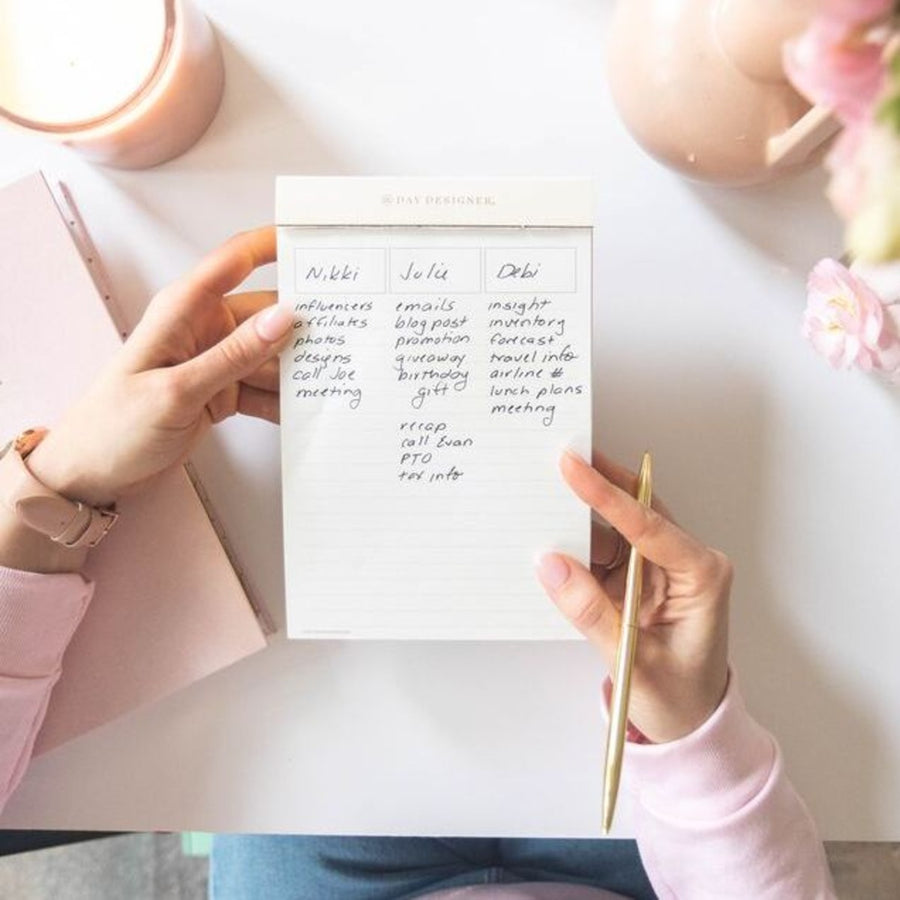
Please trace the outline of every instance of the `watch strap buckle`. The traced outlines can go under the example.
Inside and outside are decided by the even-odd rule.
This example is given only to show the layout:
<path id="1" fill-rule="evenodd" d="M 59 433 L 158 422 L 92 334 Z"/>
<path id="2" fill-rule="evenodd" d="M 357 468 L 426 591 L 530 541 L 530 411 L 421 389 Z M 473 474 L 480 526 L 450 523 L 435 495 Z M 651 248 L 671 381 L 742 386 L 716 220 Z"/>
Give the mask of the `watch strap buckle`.
<path id="1" fill-rule="evenodd" d="M 50 536 L 52 540 L 70 549 L 81 547 L 93 548 L 101 541 L 115 523 L 118 517 L 118 513 L 111 509 L 90 507 L 80 501 L 73 501 L 75 507 L 72 517 L 60 531 Z"/>

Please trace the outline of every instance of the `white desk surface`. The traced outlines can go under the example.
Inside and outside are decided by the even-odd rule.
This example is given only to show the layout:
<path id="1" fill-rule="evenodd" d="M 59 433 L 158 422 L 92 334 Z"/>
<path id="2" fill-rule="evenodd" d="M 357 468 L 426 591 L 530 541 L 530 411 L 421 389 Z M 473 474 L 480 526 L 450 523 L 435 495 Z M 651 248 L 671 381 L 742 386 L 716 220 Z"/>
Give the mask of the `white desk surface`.
<path id="1" fill-rule="evenodd" d="M 900 510 L 900 394 L 863 375 L 833 375 L 798 336 L 806 270 L 818 257 L 839 249 L 839 228 L 821 196 L 822 176 L 816 173 L 774 188 L 729 192 L 693 186 L 654 164 L 635 147 L 614 114 L 603 77 L 604 36 L 612 0 L 462 0 L 441 4 L 401 0 L 339 0 L 314 4 L 207 0 L 225 48 L 228 84 L 224 105 L 204 140 L 187 155 L 153 171 L 126 172 L 93 168 L 68 151 L 5 130 L 0 135 L 0 176 L 5 180 L 40 166 L 67 179 L 102 254 L 120 300 L 134 319 L 156 291 L 229 233 L 272 220 L 275 174 L 582 174 L 599 176 L 603 189 L 597 269 L 596 441 L 614 456 L 634 462 L 645 445 L 656 453 L 659 490 L 687 526 L 731 554 L 737 564 L 732 653 L 751 709 L 780 738 L 791 774 L 829 840 L 900 840 L 900 556 L 897 533 Z M 134 713 L 36 761 L 3 818 L 4 827 L 432 834 L 589 836 L 598 834 L 601 785 L 600 661 L 588 645 L 282 643 L 152 708 Z M 278 434 L 266 423 L 233 421 L 218 430 L 198 451 L 196 462 L 257 590 L 277 610 L 282 598 Z M 274 286 L 272 271 L 252 283 Z"/>

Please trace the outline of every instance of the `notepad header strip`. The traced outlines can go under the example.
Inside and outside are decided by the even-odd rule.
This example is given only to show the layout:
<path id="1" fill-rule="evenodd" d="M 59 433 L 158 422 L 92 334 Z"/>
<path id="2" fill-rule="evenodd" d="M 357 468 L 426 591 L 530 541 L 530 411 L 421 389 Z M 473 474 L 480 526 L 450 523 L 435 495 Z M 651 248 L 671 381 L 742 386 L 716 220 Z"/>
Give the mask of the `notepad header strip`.
<path id="1" fill-rule="evenodd" d="M 588 178 L 436 178 L 282 176 L 277 179 L 276 200 L 276 223 L 280 226 L 456 226 L 543 227 L 592 227 L 596 217 L 596 182 Z"/>

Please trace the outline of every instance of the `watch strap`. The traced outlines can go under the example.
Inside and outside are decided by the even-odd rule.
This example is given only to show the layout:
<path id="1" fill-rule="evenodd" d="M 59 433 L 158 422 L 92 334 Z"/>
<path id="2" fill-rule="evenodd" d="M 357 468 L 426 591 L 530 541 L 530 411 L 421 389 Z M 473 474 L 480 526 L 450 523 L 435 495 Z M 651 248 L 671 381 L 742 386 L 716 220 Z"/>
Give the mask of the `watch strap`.
<path id="1" fill-rule="evenodd" d="M 18 445 L 13 445 L 0 459 L 0 502 L 18 516 L 24 524 L 68 548 L 94 547 L 106 534 L 118 518 L 118 514 L 113 510 L 92 507 L 79 501 L 69 500 L 44 485 L 31 473 L 18 449 Z"/>

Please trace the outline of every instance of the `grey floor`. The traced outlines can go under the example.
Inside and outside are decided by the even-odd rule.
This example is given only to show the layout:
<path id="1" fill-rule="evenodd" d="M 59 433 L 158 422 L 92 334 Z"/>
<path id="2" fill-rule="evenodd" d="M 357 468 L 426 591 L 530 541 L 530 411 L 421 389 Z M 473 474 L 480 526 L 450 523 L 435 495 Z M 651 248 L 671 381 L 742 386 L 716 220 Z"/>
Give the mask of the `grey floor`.
<path id="1" fill-rule="evenodd" d="M 171 900 L 206 900 L 207 862 L 205 858 L 187 858 L 182 855 L 180 836 L 140 834 L 103 839 L 82 844 L 33 852 L 0 859 L 0 898 L 12 900 Z M 840 900 L 897 900 L 900 896 L 900 844 L 871 844 L 838 843 L 827 846 Z"/>

